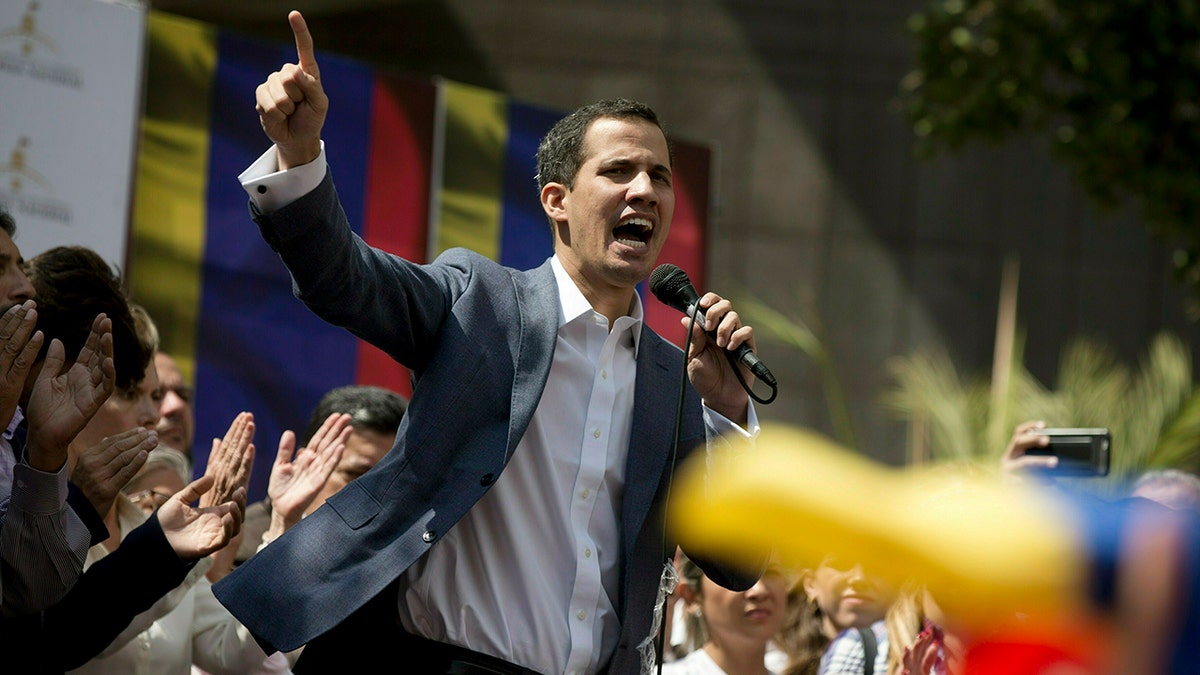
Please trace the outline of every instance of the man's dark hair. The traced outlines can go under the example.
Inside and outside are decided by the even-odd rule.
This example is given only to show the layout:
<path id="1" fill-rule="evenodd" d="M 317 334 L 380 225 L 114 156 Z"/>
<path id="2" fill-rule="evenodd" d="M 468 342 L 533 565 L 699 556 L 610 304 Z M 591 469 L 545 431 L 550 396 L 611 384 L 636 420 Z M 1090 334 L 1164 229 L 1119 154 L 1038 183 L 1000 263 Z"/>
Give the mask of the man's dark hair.
<path id="1" fill-rule="evenodd" d="M 98 254 L 90 249 L 78 246 L 59 246 L 41 253 L 26 262 L 26 273 L 35 289 L 37 305 L 37 329 L 43 331 L 46 339 L 38 358 L 44 358 L 52 338 L 62 341 L 68 359 L 74 359 L 86 341 L 96 316 L 103 312 L 112 322 L 113 346 L 117 389 L 126 389 L 141 382 L 154 353 L 139 338 L 138 327 L 130 308 L 130 303 L 113 268 Z"/>
<path id="2" fill-rule="evenodd" d="M 312 414 L 301 443 L 306 445 L 328 417 L 334 413 L 342 413 L 351 415 L 350 426 L 355 429 L 364 429 L 394 435 L 407 408 L 407 400 L 395 392 L 381 387 L 362 385 L 350 385 L 333 389 L 326 393 L 318 403 Z"/>
<path id="3" fill-rule="evenodd" d="M 0 204 L 0 230 L 2 230 L 9 235 L 10 238 L 15 237 L 16 227 L 15 221 L 11 214 Z"/>
<path id="4" fill-rule="evenodd" d="M 602 118 L 627 119 L 641 119 L 654 124 L 666 135 L 664 126 L 653 109 L 643 103 L 621 98 L 600 101 L 580 108 L 560 119 L 542 138 L 537 151 L 537 184 L 539 191 L 551 182 L 560 183 L 569 188 L 574 188 L 574 180 L 585 159 L 583 155 L 583 143 L 586 132 L 593 122 Z"/>

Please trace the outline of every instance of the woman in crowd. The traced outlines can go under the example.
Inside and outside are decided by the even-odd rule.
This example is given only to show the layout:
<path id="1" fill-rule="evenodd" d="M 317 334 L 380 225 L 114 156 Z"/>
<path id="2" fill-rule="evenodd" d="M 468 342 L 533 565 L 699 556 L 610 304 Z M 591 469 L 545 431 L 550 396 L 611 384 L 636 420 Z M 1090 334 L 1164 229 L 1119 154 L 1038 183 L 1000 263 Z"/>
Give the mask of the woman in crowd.
<path id="1" fill-rule="evenodd" d="M 884 675 L 887 669 L 888 641 L 884 618 L 895 596 L 895 590 L 883 580 L 864 571 L 862 563 L 844 561 L 827 555 L 819 565 L 802 573 L 801 579 L 806 601 L 793 615 L 785 634 L 790 633 L 785 644 L 789 657 L 785 675 Z"/>
<path id="2" fill-rule="evenodd" d="M 663 675 L 774 675 L 778 672 L 767 667 L 768 651 L 787 617 L 788 591 L 791 585 L 791 575 L 777 563 L 770 564 L 754 587 L 742 592 L 730 591 L 709 580 L 695 563 L 685 557 L 680 562 L 680 601 L 684 603 L 682 615 L 686 628 L 688 653 L 680 659 L 664 665 Z"/>

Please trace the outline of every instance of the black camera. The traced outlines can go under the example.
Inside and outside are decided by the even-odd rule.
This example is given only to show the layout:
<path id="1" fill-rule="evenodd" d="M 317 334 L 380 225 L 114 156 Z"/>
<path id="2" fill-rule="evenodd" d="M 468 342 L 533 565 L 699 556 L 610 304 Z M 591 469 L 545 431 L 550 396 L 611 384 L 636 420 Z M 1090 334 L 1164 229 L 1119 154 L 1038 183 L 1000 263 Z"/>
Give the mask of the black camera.
<path id="1" fill-rule="evenodd" d="M 1058 476 L 1083 477 L 1107 476 L 1109 472 L 1111 444 L 1111 434 L 1107 428 L 1047 428 L 1033 430 L 1032 433 L 1048 436 L 1050 441 L 1048 446 L 1031 448 L 1026 451 L 1026 455 L 1049 455 L 1059 457 L 1058 465 L 1051 469 L 1044 469 L 1040 472 Z"/>

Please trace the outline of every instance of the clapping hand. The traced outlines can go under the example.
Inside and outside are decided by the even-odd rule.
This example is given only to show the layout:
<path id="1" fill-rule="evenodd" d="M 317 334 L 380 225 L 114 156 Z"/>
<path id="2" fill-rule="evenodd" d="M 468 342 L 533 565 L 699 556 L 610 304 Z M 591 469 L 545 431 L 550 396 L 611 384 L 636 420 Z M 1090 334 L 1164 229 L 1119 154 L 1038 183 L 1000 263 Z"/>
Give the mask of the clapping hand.
<path id="1" fill-rule="evenodd" d="M 201 507 L 210 507 L 229 501 L 238 489 L 245 490 L 248 484 L 253 463 L 255 448 L 253 441 L 255 426 L 252 413 L 242 412 L 237 415 L 223 439 L 213 439 L 212 449 L 208 458 L 205 475 L 214 478 L 214 485 L 212 489 L 205 492 L 201 500 Z"/>
<path id="2" fill-rule="evenodd" d="M 67 447 L 113 392 L 115 380 L 111 320 L 101 313 L 95 319 L 88 337 L 74 362 L 67 368 L 63 344 L 56 339 L 52 340 L 30 395 L 27 410 L 30 432 L 27 449 L 29 465 L 44 471 L 57 471 L 67 459 Z M 13 376 L 21 369 L 28 371 L 28 364 L 20 365 L 34 341 L 41 335 L 40 330 L 9 363 L 10 368 L 4 368 L 10 354 L 6 346 L 0 359 L 0 369 Z M 18 342 L 31 326 L 16 326 L 10 345 Z M 7 312 L 0 324 L 0 335 L 9 323 L 10 316 Z M 24 318 L 35 312 L 30 306 Z"/>
<path id="3" fill-rule="evenodd" d="M 246 493 L 243 487 L 234 492 L 230 500 L 207 507 L 194 507 L 190 504 L 210 493 L 215 480 L 207 474 L 193 482 L 171 497 L 156 513 L 169 545 L 182 560 L 195 560 L 221 549 L 228 544 L 239 531 L 244 517 Z"/>
<path id="4" fill-rule="evenodd" d="M 158 444 L 157 432 L 139 426 L 105 438 L 98 444 L 80 453 L 69 477 L 101 516 L 107 514 L 121 490 L 145 464 L 149 454 Z"/>
<path id="5" fill-rule="evenodd" d="M 0 425 L 7 427 L 11 421 L 19 402 L 30 369 L 44 341 L 44 336 L 41 331 L 33 332 L 36 325 L 36 305 L 31 299 L 11 307 L 0 317 L 0 344 L 4 345 L 0 351 Z"/>
<path id="6" fill-rule="evenodd" d="M 271 541 L 298 522 L 326 483 L 339 462 L 352 429 L 349 424 L 352 418 L 349 414 L 332 413 L 310 440 L 307 446 L 294 453 L 295 434 L 289 430 L 284 432 L 281 438 L 277 457 L 272 469 L 268 489 L 272 510 L 271 526 L 264 535 L 264 540 Z"/>

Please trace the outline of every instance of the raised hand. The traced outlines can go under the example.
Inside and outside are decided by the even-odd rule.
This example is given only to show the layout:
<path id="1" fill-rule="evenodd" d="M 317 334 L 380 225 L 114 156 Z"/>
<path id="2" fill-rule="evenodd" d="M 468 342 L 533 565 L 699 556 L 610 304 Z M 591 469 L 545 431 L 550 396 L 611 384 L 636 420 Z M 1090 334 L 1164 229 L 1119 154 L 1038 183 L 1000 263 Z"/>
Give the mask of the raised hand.
<path id="1" fill-rule="evenodd" d="M 209 507 L 193 507 L 189 505 L 205 496 L 215 484 L 212 476 L 202 476 L 171 497 L 157 512 L 159 522 L 170 545 L 177 555 L 184 560 L 194 560 L 214 552 L 226 546 L 240 530 L 245 510 L 245 489 L 239 489 L 232 496 L 231 500 Z"/>
<path id="2" fill-rule="evenodd" d="M 113 392 L 115 380 L 111 320 L 101 313 L 95 319 L 88 337 L 73 364 L 66 369 L 64 348 L 60 340 L 52 340 L 30 395 L 26 412 L 30 430 L 27 452 L 30 465 L 42 471 L 56 471 L 66 460 L 68 445 L 83 428 Z M 23 358 L 24 350 L 16 359 Z"/>
<path id="3" fill-rule="evenodd" d="M 253 463 L 255 448 L 253 441 L 255 426 L 252 413 L 242 412 L 237 415 L 223 439 L 213 439 L 212 449 L 208 458 L 205 475 L 214 478 L 214 487 L 205 493 L 201 500 L 201 507 L 211 507 L 229 501 L 238 489 L 245 490 L 248 484 Z"/>
<path id="4" fill-rule="evenodd" d="M 1029 449 L 1043 447 L 1049 444 L 1049 437 L 1037 433 L 1047 425 L 1041 421 L 1026 421 L 1016 427 L 1000 463 L 1002 475 L 1008 478 L 1025 478 L 1030 470 L 1054 468 L 1057 464 L 1059 459 L 1052 455 L 1030 455 L 1026 454 Z"/>
<path id="5" fill-rule="evenodd" d="M 308 445 L 293 454 L 295 443 L 295 434 L 289 430 L 282 435 L 277 456 L 271 472 L 268 488 L 272 513 L 271 525 L 264 537 L 266 541 L 271 541 L 299 521 L 316 496 L 324 486 L 339 462 L 352 429 L 349 425 L 351 415 L 332 413 L 310 440 Z"/>
<path id="6" fill-rule="evenodd" d="M 36 305 L 31 299 L 11 307 L 0 318 L 0 344 L 4 345 L 0 351 L 0 424 L 6 427 L 11 421 L 19 402 L 28 374 L 45 338 L 41 331 L 33 332 L 36 325 Z"/>
<path id="7" fill-rule="evenodd" d="M 744 343 L 754 346 L 753 327 L 741 324 L 739 316 L 730 302 L 709 291 L 700 299 L 699 304 L 705 311 L 705 326 L 697 321 L 692 333 L 687 369 L 689 379 L 708 407 L 737 423 L 743 423 L 747 420 L 749 396 L 733 372 L 725 351 L 730 347 L 736 347 Z M 753 375 L 747 367 L 739 365 L 743 379 L 749 384 L 753 381 Z M 681 317 L 681 323 L 685 328 L 691 325 L 691 317 Z M 716 336 L 715 342 L 704 331 L 713 331 Z"/>
<path id="8" fill-rule="evenodd" d="M 279 168 L 285 169 L 304 164 L 316 159 L 320 152 L 320 136 L 328 108 L 328 100 L 320 80 L 320 72 L 315 57 L 313 40 L 301 12 L 291 11 L 288 18 L 294 35 L 298 59 L 296 64 L 289 63 L 270 75 L 256 90 L 256 106 L 264 132 L 276 146 Z"/>
<path id="9" fill-rule="evenodd" d="M 107 514 L 121 490 L 145 463 L 149 452 L 158 445 L 157 432 L 138 427 L 102 439 L 100 443 L 80 453 L 69 478 L 80 490 L 101 516 Z"/>

